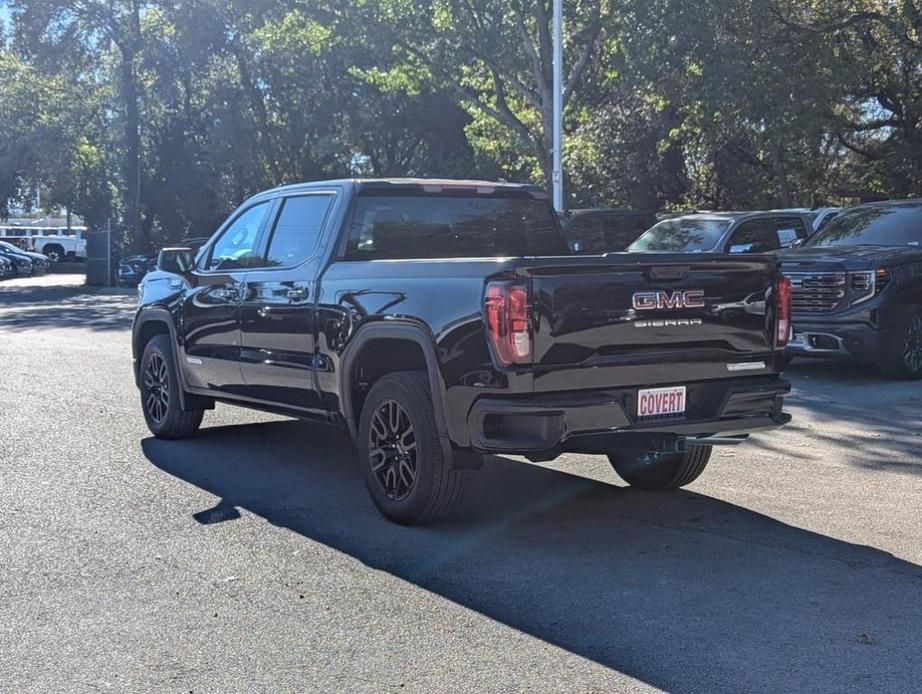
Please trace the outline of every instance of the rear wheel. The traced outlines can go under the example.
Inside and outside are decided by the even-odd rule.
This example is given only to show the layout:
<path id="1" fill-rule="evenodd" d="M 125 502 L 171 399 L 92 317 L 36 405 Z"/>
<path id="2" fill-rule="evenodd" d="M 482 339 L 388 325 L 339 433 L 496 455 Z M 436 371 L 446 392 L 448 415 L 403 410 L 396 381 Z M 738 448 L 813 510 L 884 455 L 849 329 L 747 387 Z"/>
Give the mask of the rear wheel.
<path id="1" fill-rule="evenodd" d="M 888 338 L 883 347 L 883 353 L 878 362 L 879 368 L 884 375 L 893 378 L 908 380 L 918 379 L 922 378 L 922 309 L 914 309 L 904 315 Z"/>
<path id="2" fill-rule="evenodd" d="M 447 517 L 460 501 L 467 478 L 467 471 L 451 469 L 451 460 L 444 459 L 434 416 L 427 373 L 423 371 L 404 371 L 387 375 L 374 384 L 365 400 L 358 429 L 359 461 L 368 490 L 376 506 L 385 517 L 397 523 L 411 525 L 430 523 Z"/>
<path id="3" fill-rule="evenodd" d="M 184 411 L 181 406 L 180 393 L 181 388 L 169 339 L 167 335 L 157 335 L 148 342 L 143 353 L 140 368 L 141 381 L 140 388 L 142 408 L 148 428 L 155 437 L 163 439 L 173 439 L 186 438 L 196 433 L 203 419 L 204 410 Z"/>
<path id="4" fill-rule="evenodd" d="M 43 254 L 47 256 L 51 262 L 56 263 L 61 262 L 64 257 L 64 252 L 63 248 L 57 245 L 50 245 L 43 248 Z"/>
<path id="5" fill-rule="evenodd" d="M 688 485 L 698 478 L 705 468 L 710 458 L 712 450 L 712 446 L 689 446 L 684 453 L 667 453 L 635 449 L 609 454 L 608 458 L 618 475 L 634 488 L 659 491 L 675 489 Z"/>

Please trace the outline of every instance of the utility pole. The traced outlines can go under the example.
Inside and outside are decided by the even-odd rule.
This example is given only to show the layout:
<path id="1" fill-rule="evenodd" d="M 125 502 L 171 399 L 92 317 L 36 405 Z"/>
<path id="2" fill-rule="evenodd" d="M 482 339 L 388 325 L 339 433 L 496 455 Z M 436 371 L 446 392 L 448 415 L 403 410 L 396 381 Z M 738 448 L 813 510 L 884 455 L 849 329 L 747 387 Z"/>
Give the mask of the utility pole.
<path id="1" fill-rule="evenodd" d="M 552 183 L 554 208 L 561 215 L 564 211 L 564 201 L 562 159 L 562 143 L 563 77 L 562 0 L 553 0 L 553 146 Z"/>

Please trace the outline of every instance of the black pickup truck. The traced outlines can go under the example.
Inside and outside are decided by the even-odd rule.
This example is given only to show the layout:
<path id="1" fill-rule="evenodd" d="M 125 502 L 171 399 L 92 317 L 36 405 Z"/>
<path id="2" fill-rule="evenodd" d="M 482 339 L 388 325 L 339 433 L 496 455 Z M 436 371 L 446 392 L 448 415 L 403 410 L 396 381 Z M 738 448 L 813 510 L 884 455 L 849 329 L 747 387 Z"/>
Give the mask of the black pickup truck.
<path id="1" fill-rule="evenodd" d="M 848 359 L 875 362 L 886 376 L 903 379 L 922 379 L 922 199 L 864 204 L 845 210 L 807 240 L 802 247 L 782 252 L 780 256 L 785 273 L 791 280 L 794 337 L 788 347 L 789 357 Z"/>
<path id="2" fill-rule="evenodd" d="M 470 470 L 479 468 L 484 454 L 518 454 L 542 461 L 573 451 L 606 455 L 626 482 L 644 489 L 669 489 L 688 484 L 702 472 L 714 444 L 739 443 L 752 431 L 777 428 L 790 420 L 781 407 L 789 386 L 780 376 L 789 331 L 789 290 L 773 257 L 710 255 L 642 255 L 572 256 L 544 191 L 532 186 L 478 182 L 401 179 L 328 181 L 284 187 L 257 195 L 238 209 L 201 250 L 164 249 L 155 270 L 143 279 L 133 335 L 136 379 L 147 424 L 157 438 L 192 436 L 216 401 L 345 425 L 353 438 L 370 495 L 384 516 L 401 523 L 423 523 L 443 517 L 457 503 Z"/>

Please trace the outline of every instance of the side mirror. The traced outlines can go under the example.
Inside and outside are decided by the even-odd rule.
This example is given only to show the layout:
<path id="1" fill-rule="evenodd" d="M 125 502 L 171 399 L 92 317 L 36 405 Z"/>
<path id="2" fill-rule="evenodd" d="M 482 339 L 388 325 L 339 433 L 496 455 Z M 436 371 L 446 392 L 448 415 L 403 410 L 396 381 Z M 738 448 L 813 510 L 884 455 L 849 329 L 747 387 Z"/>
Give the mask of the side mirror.
<path id="1" fill-rule="evenodd" d="M 750 243 L 748 244 L 735 244 L 730 246 L 729 253 L 749 253 L 753 251 L 754 244 Z"/>
<path id="2" fill-rule="evenodd" d="M 798 238 L 791 243 L 789 247 L 792 248 L 798 248 L 803 246 L 804 244 L 804 239 Z"/>
<path id="3" fill-rule="evenodd" d="M 192 249 L 185 247 L 163 248 L 158 255 L 157 264 L 157 269 L 164 272 L 181 275 L 189 273 L 193 269 L 195 255 Z"/>

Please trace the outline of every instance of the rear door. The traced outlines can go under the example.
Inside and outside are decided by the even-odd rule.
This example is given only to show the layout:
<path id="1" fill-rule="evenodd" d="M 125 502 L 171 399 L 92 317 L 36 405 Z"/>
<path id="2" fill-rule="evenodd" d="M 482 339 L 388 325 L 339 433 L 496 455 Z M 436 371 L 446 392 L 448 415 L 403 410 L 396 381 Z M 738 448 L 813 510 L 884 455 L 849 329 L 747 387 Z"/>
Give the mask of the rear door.
<path id="1" fill-rule="evenodd" d="M 246 395 L 259 400 L 309 411 L 322 412 L 314 375 L 315 349 L 315 287 L 320 265 L 321 236 L 327 224 L 335 199 L 335 190 L 318 190 L 282 197 L 269 233 L 263 267 L 248 273 L 245 279 L 241 309 L 241 359 Z"/>
<path id="2" fill-rule="evenodd" d="M 534 365 L 536 390 L 561 390 L 647 383 L 668 383 L 721 378 L 732 375 L 765 373 L 771 370 L 774 312 L 771 308 L 772 288 L 777 275 L 776 262 L 768 257 L 744 257 L 639 254 L 613 257 L 610 262 L 591 257 L 541 259 L 530 269 L 534 307 Z"/>

